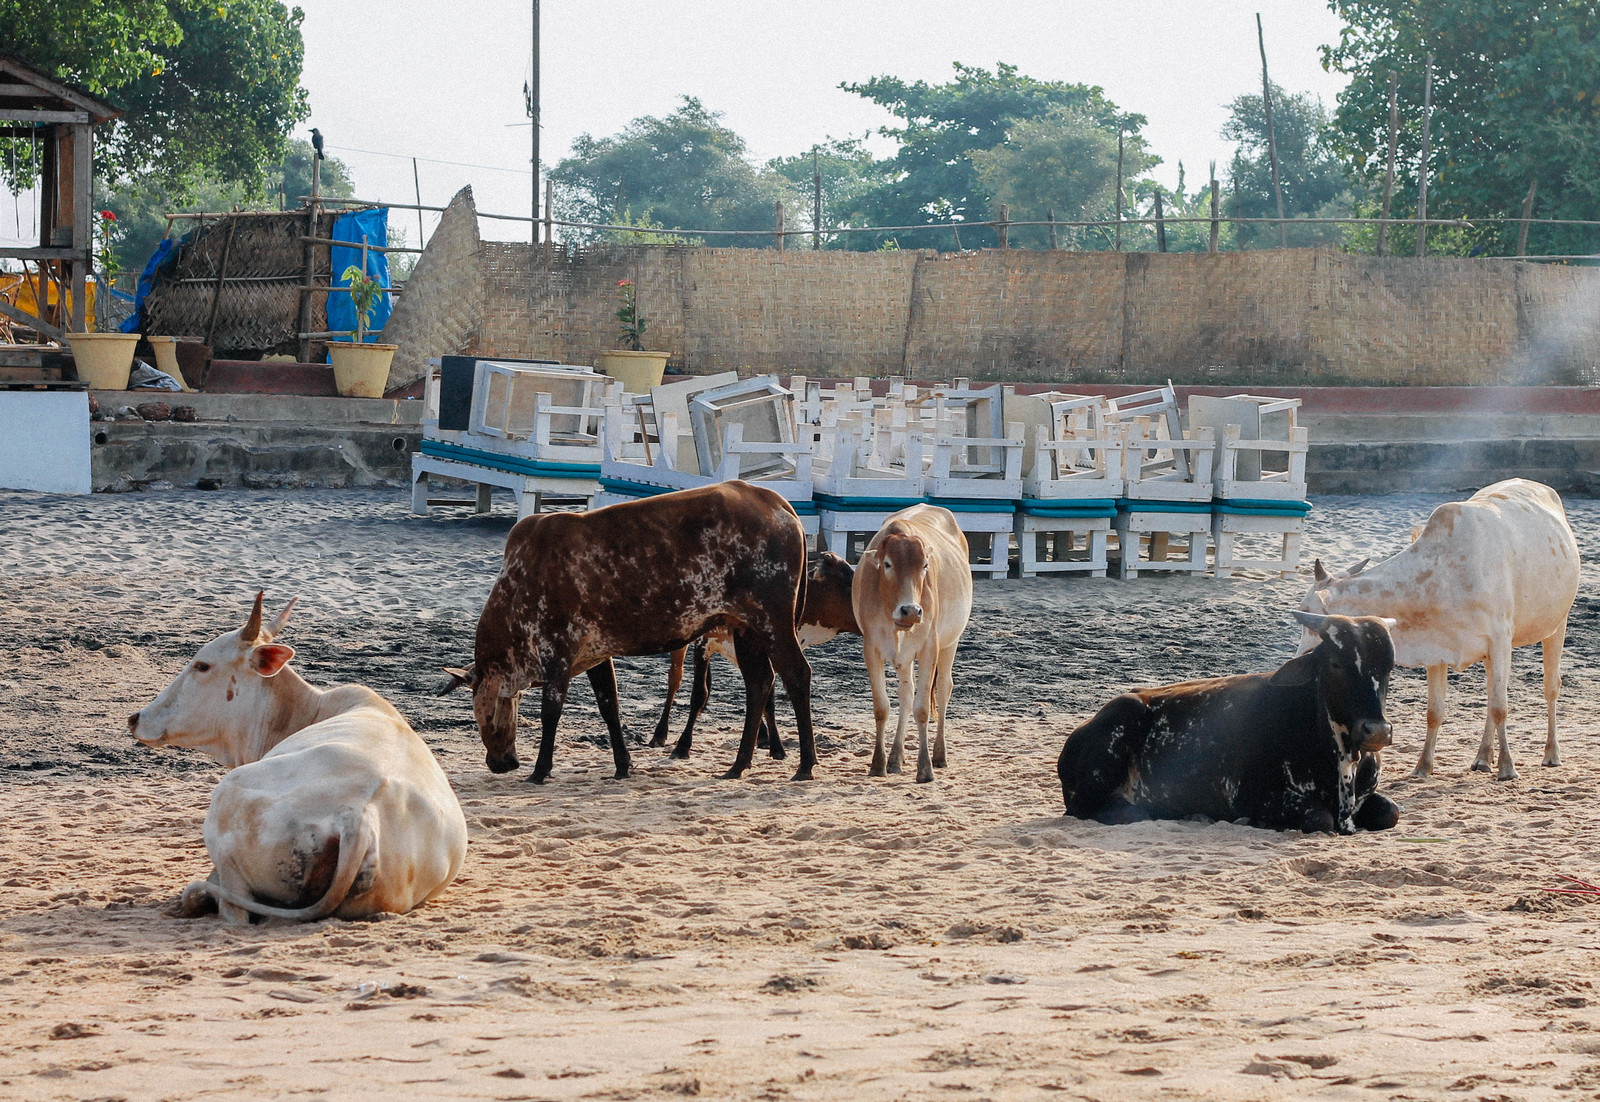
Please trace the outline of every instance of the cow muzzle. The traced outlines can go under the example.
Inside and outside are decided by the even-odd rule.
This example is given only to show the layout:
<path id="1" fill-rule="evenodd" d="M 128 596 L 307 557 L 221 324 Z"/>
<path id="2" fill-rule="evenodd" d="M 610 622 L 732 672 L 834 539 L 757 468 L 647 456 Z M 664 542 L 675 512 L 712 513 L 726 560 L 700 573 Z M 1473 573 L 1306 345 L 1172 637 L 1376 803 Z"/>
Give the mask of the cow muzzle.
<path id="1" fill-rule="evenodd" d="M 141 719 L 141 712 L 136 712 L 129 715 L 127 722 L 130 735 L 143 744 L 150 745 L 159 741 L 159 736 L 149 738 L 141 735 L 138 730 Z"/>
<path id="2" fill-rule="evenodd" d="M 903 603 L 895 609 L 894 620 L 895 626 L 902 630 L 912 628 L 921 622 L 923 615 L 923 607 L 916 603 Z"/>
<path id="3" fill-rule="evenodd" d="M 1375 720 L 1362 720 L 1357 725 L 1355 734 L 1362 752 L 1378 752 L 1392 744 L 1392 726 L 1388 722 Z"/>
<path id="4" fill-rule="evenodd" d="M 517 755 L 514 751 L 504 755 L 487 754 L 485 759 L 487 768 L 493 773 L 500 774 L 510 772 L 518 768 L 520 763 Z"/>

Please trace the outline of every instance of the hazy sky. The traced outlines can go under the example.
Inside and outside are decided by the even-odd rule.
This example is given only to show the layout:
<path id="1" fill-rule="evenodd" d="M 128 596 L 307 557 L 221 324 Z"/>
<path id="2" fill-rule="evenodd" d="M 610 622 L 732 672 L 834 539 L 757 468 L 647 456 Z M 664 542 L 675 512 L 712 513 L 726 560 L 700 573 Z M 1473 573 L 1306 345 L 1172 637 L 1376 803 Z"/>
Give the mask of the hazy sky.
<path id="1" fill-rule="evenodd" d="M 934 82 L 950 80 L 954 61 L 991 69 L 1001 60 L 1036 78 L 1097 84 L 1122 108 L 1147 115 L 1150 146 L 1166 161 L 1154 174 L 1171 187 L 1182 159 L 1193 189 L 1212 158 L 1225 165 L 1233 149 L 1218 136 L 1228 101 L 1261 88 L 1254 15 L 1261 12 L 1273 81 L 1291 91 L 1313 91 L 1331 105 L 1344 80 L 1322 70 L 1317 46 L 1336 40 L 1340 25 L 1322 0 L 1211 0 L 1179 3 L 1148 0 L 867 0 L 817 0 L 786 6 L 717 0 L 542 1 L 543 162 L 553 166 L 579 134 L 612 135 L 637 116 L 670 114 L 684 94 L 698 97 L 744 139 L 755 160 L 803 152 L 828 137 L 860 136 L 892 121 L 887 112 L 837 86 L 885 74 Z M 361 198 L 414 202 L 413 156 L 424 203 L 442 205 L 460 186 L 471 183 L 481 211 L 525 215 L 530 207 L 529 138 L 521 88 L 529 72 L 531 5 L 527 0 L 390 0 L 382 4 L 332 0 L 298 0 L 305 13 L 305 76 L 313 114 L 300 132 L 319 126 L 331 151 L 350 165 Z M 526 224 L 487 222 L 486 237 L 527 238 Z M 13 236 L 10 195 L 0 195 L 0 237 Z M 396 211 L 392 221 L 417 235 L 415 214 Z"/>

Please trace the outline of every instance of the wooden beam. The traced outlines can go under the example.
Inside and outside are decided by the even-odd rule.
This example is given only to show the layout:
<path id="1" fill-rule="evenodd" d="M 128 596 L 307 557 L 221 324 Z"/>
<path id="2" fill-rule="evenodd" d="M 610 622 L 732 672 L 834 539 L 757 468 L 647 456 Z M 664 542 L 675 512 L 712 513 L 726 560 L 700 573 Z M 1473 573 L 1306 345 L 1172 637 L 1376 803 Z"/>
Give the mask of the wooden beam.
<path id="1" fill-rule="evenodd" d="M 47 322 L 0 299 L 0 313 L 44 336 L 59 342 L 65 340 L 65 334 Z"/>
<path id="2" fill-rule="evenodd" d="M 0 258 L 41 261 L 72 260 L 84 257 L 86 251 L 68 247 L 49 247 L 0 248 Z"/>
<path id="3" fill-rule="evenodd" d="M 87 112 L 72 112 L 0 107 L 0 120 L 54 124 L 89 124 L 91 120 Z"/>
<path id="4" fill-rule="evenodd" d="M 88 123 L 71 127 L 74 165 L 73 182 L 73 244 L 81 250 L 81 258 L 69 262 L 72 300 L 71 311 L 76 331 L 87 331 L 92 320 L 88 305 L 87 278 L 93 263 L 92 196 L 92 181 L 93 129 Z"/>
<path id="5" fill-rule="evenodd" d="M 16 96 L 20 95 L 39 96 L 50 96 L 49 92 L 34 85 L 22 83 L 2 82 L 0 86 L 0 96 Z"/>

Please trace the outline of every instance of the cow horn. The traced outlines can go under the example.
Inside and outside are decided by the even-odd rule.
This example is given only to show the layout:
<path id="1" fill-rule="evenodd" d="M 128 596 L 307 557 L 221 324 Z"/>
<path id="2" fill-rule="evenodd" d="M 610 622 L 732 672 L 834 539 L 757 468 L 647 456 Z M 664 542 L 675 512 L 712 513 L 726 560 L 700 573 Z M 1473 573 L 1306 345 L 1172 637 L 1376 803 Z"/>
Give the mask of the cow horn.
<path id="1" fill-rule="evenodd" d="M 298 600 L 298 595 L 291 599 L 266 630 L 263 642 L 269 642 L 277 636 L 285 627 L 289 619 L 290 615 Z"/>
<path id="2" fill-rule="evenodd" d="M 1330 616 L 1298 610 L 1293 610 L 1292 615 L 1300 623 L 1314 632 L 1321 633 L 1325 628 Z"/>
<path id="3" fill-rule="evenodd" d="M 436 692 L 436 696 L 444 696 L 463 686 L 475 688 L 479 679 L 475 665 L 465 669 L 442 667 L 443 671 L 450 675 L 450 680 Z"/>
<path id="4" fill-rule="evenodd" d="M 1343 578 L 1352 578 L 1360 574 L 1370 563 L 1370 558 L 1364 558 L 1345 572 Z"/>
<path id="5" fill-rule="evenodd" d="M 244 642 L 254 642 L 261 637 L 264 591 L 258 591 L 255 599 L 253 608 L 245 626 L 240 633 L 240 639 Z"/>
<path id="6" fill-rule="evenodd" d="M 1314 559 L 1314 579 L 1318 585 L 1325 583 L 1329 580 L 1329 576 L 1326 571 L 1320 558 Z"/>

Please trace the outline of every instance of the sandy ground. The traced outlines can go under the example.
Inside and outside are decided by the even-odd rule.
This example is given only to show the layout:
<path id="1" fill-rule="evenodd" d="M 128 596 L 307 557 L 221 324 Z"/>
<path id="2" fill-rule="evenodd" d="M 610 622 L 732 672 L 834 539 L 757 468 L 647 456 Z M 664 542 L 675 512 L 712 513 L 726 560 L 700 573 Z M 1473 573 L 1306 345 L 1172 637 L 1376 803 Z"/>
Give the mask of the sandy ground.
<path id="1" fill-rule="evenodd" d="M 957 665 L 948 768 L 934 785 L 865 778 L 872 717 L 857 644 L 845 639 L 814 652 L 822 759 L 814 784 L 789 783 L 790 766 L 760 759 L 744 782 L 716 780 L 732 757 L 739 692 L 727 668 L 693 761 L 671 764 L 639 746 L 634 779 L 615 783 L 588 688 L 576 690 L 548 786 L 486 773 L 466 697 L 433 698 L 438 666 L 463 663 L 512 518 L 409 517 L 402 493 L 174 492 L 84 499 L 0 494 L 0 1098 L 33 1099 L 347 1098 L 1212 1099 L 1600 1098 L 1600 909 L 1540 891 L 1559 872 L 1600 879 L 1594 564 L 1572 620 L 1563 704 L 1564 766 L 1542 770 L 1538 650 L 1517 654 L 1511 717 L 1520 781 L 1467 772 L 1482 724 L 1482 673 L 1457 677 L 1435 778 L 1406 781 L 1422 737 L 1425 682 L 1419 670 L 1398 675 L 1389 703 L 1399 734 L 1381 786 L 1405 808 L 1396 831 L 1340 839 L 1187 821 L 1112 828 L 1062 819 L 1053 763 L 1066 732 L 1123 687 L 1273 666 L 1291 654 L 1296 632 L 1286 619 L 1306 580 L 1088 579 L 984 583 Z M 302 602 L 285 637 L 312 683 L 363 680 L 392 698 L 434 748 L 459 791 L 473 834 L 464 874 L 440 901 L 385 921 L 234 928 L 168 914 L 183 885 L 209 871 L 199 829 L 219 768 L 195 753 L 138 748 L 123 726 L 211 636 L 239 625 L 259 584 L 273 609 L 295 592 Z M 1438 497 L 1319 498 L 1307 547 L 1335 565 L 1396 550 Z M 662 698 L 663 660 L 623 663 L 627 723 L 642 741 Z M 1568 502 L 1581 546 L 1600 550 L 1600 503 Z"/>

